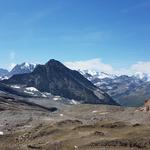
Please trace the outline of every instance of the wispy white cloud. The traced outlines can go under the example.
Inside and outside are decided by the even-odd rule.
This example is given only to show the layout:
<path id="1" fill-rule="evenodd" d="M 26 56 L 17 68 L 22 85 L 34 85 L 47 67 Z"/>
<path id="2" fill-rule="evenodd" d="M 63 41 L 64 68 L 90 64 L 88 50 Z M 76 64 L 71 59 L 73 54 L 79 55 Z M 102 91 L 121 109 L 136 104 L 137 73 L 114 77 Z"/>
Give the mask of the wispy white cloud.
<path id="1" fill-rule="evenodd" d="M 14 60 L 16 55 L 17 54 L 13 51 L 11 51 L 10 54 L 10 60 Z"/>
<path id="2" fill-rule="evenodd" d="M 51 17 L 50 16 L 59 12 L 63 9 L 64 6 L 62 4 L 59 4 L 52 6 L 49 8 L 44 9 L 40 10 L 34 12 L 29 14 L 28 18 L 25 19 L 24 23 L 27 24 L 31 24 L 36 23 L 47 17 Z"/>
<path id="3" fill-rule="evenodd" d="M 94 59 L 83 61 L 67 62 L 64 63 L 64 64 L 71 69 L 77 70 L 81 69 L 79 70 L 91 70 L 101 72 L 110 73 L 108 74 L 124 75 L 133 75 L 137 73 L 145 73 L 150 74 L 150 61 L 144 62 L 138 62 L 132 65 L 127 68 L 122 68 L 118 69 L 114 67 L 110 64 L 105 64 L 107 63 L 102 62 L 102 60 L 97 58 L 98 59 Z"/>
<path id="4" fill-rule="evenodd" d="M 78 69 L 83 70 L 92 70 L 102 72 L 112 73 L 113 71 L 113 67 L 111 65 L 103 63 L 100 59 L 93 59 L 84 61 L 68 62 L 63 63 L 68 67 L 75 70 L 80 70 Z"/>
<path id="5" fill-rule="evenodd" d="M 150 61 L 145 62 L 141 61 L 139 62 L 135 63 L 137 64 L 132 65 L 130 69 L 131 69 L 133 73 L 135 72 L 139 72 L 143 73 L 150 74 Z"/>
<path id="6" fill-rule="evenodd" d="M 110 33 L 107 31 L 100 31 L 90 30 L 82 29 L 84 30 L 70 31 L 70 33 L 63 35 L 59 36 L 60 41 L 61 41 L 69 43 L 76 43 L 80 44 L 78 43 L 82 44 L 91 45 L 93 44 L 102 42 L 110 38 Z"/>
<path id="7" fill-rule="evenodd" d="M 16 55 L 15 51 L 10 51 L 9 55 L 9 59 L 10 63 L 9 63 L 7 68 L 9 71 L 13 69 L 14 68 L 16 64 L 15 61 Z"/>

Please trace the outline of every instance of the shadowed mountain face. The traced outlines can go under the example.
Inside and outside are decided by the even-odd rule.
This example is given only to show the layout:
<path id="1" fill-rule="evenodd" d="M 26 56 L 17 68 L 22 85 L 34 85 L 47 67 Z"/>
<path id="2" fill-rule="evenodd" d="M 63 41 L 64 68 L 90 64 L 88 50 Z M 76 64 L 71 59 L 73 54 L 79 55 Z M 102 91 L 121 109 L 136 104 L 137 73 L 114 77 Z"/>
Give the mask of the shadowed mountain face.
<path id="1" fill-rule="evenodd" d="M 15 84 L 24 85 L 28 87 L 34 87 L 38 89 L 39 91 L 52 93 L 54 95 L 58 95 L 66 98 L 73 99 L 77 100 L 84 103 L 88 103 L 103 104 L 101 103 L 108 104 L 116 104 L 109 95 L 108 95 L 95 86 L 89 81 L 80 74 L 79 72 L 71 70 L 66 67 L 61 63 L 55 60 L 51 60 L 44 65 L 38 65 L 32 73 L 27 74 L 15 75 L 8 80 L 4 80 L 3 83 L 8 84 Z"/>

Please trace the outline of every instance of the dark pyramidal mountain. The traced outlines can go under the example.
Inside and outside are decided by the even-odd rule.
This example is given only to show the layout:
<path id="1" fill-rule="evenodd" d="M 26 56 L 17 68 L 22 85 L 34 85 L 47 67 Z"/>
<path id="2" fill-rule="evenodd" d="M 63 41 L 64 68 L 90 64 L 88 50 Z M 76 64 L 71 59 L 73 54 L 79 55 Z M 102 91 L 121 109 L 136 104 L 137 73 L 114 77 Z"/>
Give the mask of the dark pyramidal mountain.
<path id="1" fill-rule="evenodd" d="M 58 95 L 66 98 L 73 99 L 80 102 L 85 103 L 102 104 L 106 104 L 117 105 L 117 103 L 108 95 L 95 86 L 83 76 L 78 72 L 73 70 L 68 69 L 68 68 L 58 61 L 52 59 L 44 65 L 39 65 L 35 68 L 33 72 L 24 74 L 16 75 L 15 75 L 8 80 L 5 80 L 1 82 L 10 85 L 23 85 L 27 87 L 34 87 L 38 89 L 38 90 L 42 92 L 46 92 L 50 93 L 54 95 Z"/>

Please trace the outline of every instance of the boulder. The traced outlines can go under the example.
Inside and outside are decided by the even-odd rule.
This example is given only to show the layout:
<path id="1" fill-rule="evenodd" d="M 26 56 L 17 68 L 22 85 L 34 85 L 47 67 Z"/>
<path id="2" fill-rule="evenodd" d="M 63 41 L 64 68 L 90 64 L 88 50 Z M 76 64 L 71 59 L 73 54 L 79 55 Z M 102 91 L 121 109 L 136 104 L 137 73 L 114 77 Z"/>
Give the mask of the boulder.
<path id="1" fill-rule="evenodd" d="M 146 100 L 145 99 L 144 106 L 139 108 L 140 109 L 135 110 L 137 111 L 150 112 L 150 99 Z"/>

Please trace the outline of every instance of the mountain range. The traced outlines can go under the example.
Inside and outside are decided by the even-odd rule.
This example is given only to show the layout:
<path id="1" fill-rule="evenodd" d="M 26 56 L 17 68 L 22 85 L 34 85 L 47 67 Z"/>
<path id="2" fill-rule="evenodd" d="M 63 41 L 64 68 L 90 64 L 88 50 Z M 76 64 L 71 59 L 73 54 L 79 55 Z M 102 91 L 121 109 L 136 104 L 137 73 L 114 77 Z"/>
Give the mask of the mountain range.
<path id="1" fill-rule="evenodd" d="M 46 92 L 49 93 L 73 100 L 80 101 L 78 102 L 85 103 L 102 104 L 106 104 L 117 105 L 117 103 L 107 94 L 94 85 L 77 71 L 71 70 L 58 61 L 52 59 L 52 60 L 48 61 L 45 65 L 37 65 L 33 72 L 29 73 L 20 74 L 12 76 L 10 79 L 1 81 L 1 83 L 6 85 L 13 86 L 20 85 L 18 86 L 27 87 L 33 87 L 42 92 Z"/>
<path id="2" fill-rule="evenodd" d="M 65 66 L 57 61 L 53 60 L 50 60 L 47 64 L 43 65 L 39 65 L 27 63 L 23 63 L 19 65 L 16 65 L 10 72 L 4 69 L 0 69 L 0 79 L 6 79 L 11 78 L 7 82 L 15 84 L 24 84 L 27 86 L 32 86 L 38 89 L 39 91 L 51 93 L 55 95 L 59 95 L 68 98 L 82 100 L 81 95 L 79 99 L 76 93 L 73 97 L 72 92 L 67 92 L 70 87 L 72 90 L 72 85 L 77 85 L 75 84 L 70 82 L 70 80 L 66 80 L 66 79 L 66 75 L 68 79 L 72 78 L 74 82 L 80 80 L 75 78 L 79 77 L 79 75 L 77 72 L 73 73 L 69 73 L 71 72 L 71 70 L 67 71 L 65 71 L 69 69 L 65 67 Z M 121 105 L 128 106 L 138 106 L 142 105 L 144 101 L 150 97 L 149 91 L 150 89 L 150 75 L 146 74 L 137 73 L 133 76 L 121 75 L 119 76 L 103 72 L 99 72 L 91 70 L 78 70 L 78 72 L 91 82 L 97 87 L 106 93 L 112 97 L 115 101 Z M 92 89 L 89 83 L 85 91 L 90 95 L 88 95 L 89 99 L 94 94 L 89 94 L 90 93 L 87 89 L 91 89 L 90 90 L 95 91 L 95 86 L 93 90 L 93 86 L 92 85 Z M 83 93 L 85 89 L 81 88 L 81 90 L 78 86 L 79 89 L 77 90 L 79 95 L 83 94 L 84 95 L 84 103 L 86 98 L 86 97 Z M 68 83 L 71 84 L 68 89 L 64 88 Z M 54 84 L 55 88 L 51 85 L 50 87 L 48 83 Z M 97 103 L 96 100 L 98 98 L 94 98 L 94 103 Z M 11 77 L 14 75 L 17 75 L 18 74 L 22 74 L 18 76 Z M 58 73 L 61 69 L 61 72 L 58 76 Z M 31 73 L 31 75 L 25 75 L 29 73 Z M 82 83 L 84 81 L 80 81 L 80 85 Z M 36 95 L 42 95 L 37 93 L 36 91 Z M 54 69 L 49 69 L 49 67 L 52 68 L 56 68 Z M 36 81 L 38 77 L 39 79 L 40 80 Z M 87 81 L 83 83 L 85 84 L 86 83 L 87 85 Z M 54 78 L 51 81 L 50 78 Z M 30 81 L 25 81 L 25 80 L 29 80 Z M 49 76 L 49 78 L 46 77 Z M 62 78 L 60 78 L 61 75 Z M 28 76 L 30 77 L 25 77 Z"/>
<path id="3" fill-rule="evenodd" d="M 122 75 L 118 76 L 114 75 L 101 73 L 97 73 L 90 71 L 87 72 L 87 70 L 85 71 L 80 71 L 82 74 L 83 75 L 95 85 L 110 95 L 115 101 L 124 106 L 141 106 L 144 102 L 144 101 L 150 97 L 150 93 L 149 92 L 150 88 L 149 75 L 145 74 L 140 74 L 138 73 L 133 76 Z"/>

